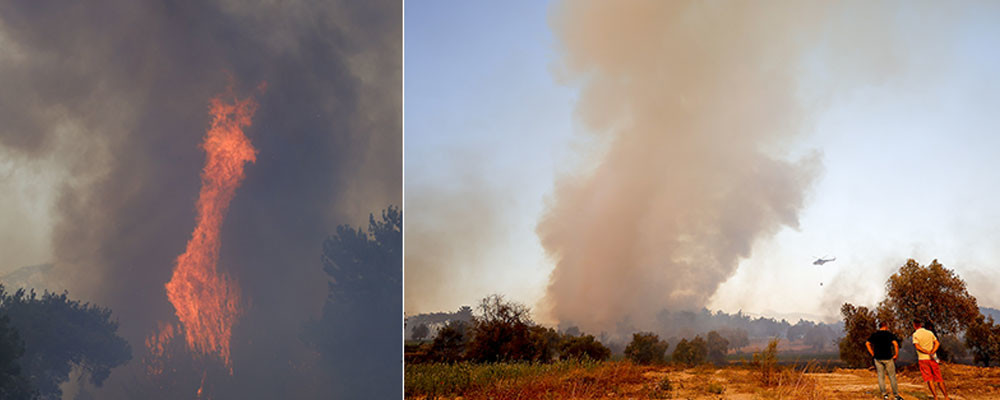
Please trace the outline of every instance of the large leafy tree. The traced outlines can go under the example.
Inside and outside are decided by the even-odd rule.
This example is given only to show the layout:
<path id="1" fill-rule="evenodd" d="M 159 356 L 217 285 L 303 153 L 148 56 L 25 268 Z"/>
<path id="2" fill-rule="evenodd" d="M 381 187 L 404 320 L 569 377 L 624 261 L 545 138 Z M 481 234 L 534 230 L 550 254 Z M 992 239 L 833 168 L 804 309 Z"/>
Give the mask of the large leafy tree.
<path id="1" fill-rule="evenodd" d="M 399 208 L 391 206 L 381 212 L 380 218 L 370 215 L 367 230 L 342 224 L 323 244 L 322 261 L 324 270 L 330 277 L 328 298 L 324 306 L 322 318 L 307 324 L 302 338 L 316 347 L 329 369 L 341 395 L 350 398 L 397 398 L 402 396 L 402 387 L 398 384 L 402 371 L 400 357 L 403 351 L 400 337 L 402 330 L 402 237 L 403 215 Z"/>
<path id="2" fill-rule="evenodd" d="M 908 331 L 913 320 L 917 319 L 930 323 L 938 335 L 958 333 L 974 322 L 980 313 L 976 299 L 968 293 L 965 282 L 952 270 L 946 268 L 935 259 L 928 266 L 922 266 L 911 258 L 894 274 L 886 282 L 886 297 L 878 306 L 878 317 L 892 321 L 896 331 Z"/>
<path id="3" fill-rule="evenodd" d="M 126 340 L 117 335 L 118 322 L 113 319 L 110 309 L 69 299 L 66 293 L 61 294 L 45 293 L 40 297 L 33 291 L 27 292 L 21 289 L 9 295 L 0 285 L 0 309 L 8 315 L 12 326 L 24 341 L 24 353 L 21 359 L 21 366 L 28 377 L 31 385 L 43 399 L 57 399 L 61 397 L 60 384 L 68 380 L 72 367 L 79 367 L 88 376 L 91 383 L 100 386 L 110 374 L 111 369 L 124 363 L 131 359 L 131 349 Z"/>
<path id="4" fill-rule="evenodd" d="M 957 350 L 954 345 L 944 345 L 957 343 L 953 336 L 966 330 L 977 321 L 980 314 L 976 299 L 968 293 L 965 282 L 952 270 L 946 268 L 936 260 L 924 267 L 911 258 L 887 280 L 885 297 L 875 310 L 844 304 L 841 311 L 844 318 L 846 335 L 840 342 L 841 358 L 851 366 L 867 366 L 870 358 L 864 345 L 865 340 L 876 329 L 876 321 L 887 321 L 892 331 L 902 338 L 908 336 L 903 332 L 912 332 L 911 322 L 921 320 L 942 339 L 942 356 L 947 356 L 948 349 Z M 912 357 L 914 351 L 912 347 L 900 345 L 900 359 Z M 901 344 L 908 343 L 905 339 Z"/>

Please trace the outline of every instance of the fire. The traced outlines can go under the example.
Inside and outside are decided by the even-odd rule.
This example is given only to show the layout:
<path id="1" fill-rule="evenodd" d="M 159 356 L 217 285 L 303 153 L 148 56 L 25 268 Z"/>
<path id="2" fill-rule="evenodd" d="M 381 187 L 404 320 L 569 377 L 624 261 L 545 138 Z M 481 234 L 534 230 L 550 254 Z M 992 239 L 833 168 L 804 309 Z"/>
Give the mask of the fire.
<path id="1" fill-rule="evenodd" d="M 257 104 L 251 97 L 226 102 L 221 95 L 211 99 L 210 111 L 212 122 L 201 146 L 206 153 L 206 162 L 201 175 L 202 184 L 197 203 L 197 223 L 184 253 L 178 256 L 171 280 L 166 284 L 167 295 L 183 328 L 178 330 L 183 332 L 189 349 L 200 354 L 215 354 L 231 371 L 230 342 L 233 326 L 241 313 L 239 288 L 233 280 L 217 268 L 220 245 L 219 234 L 221 225 L 229 204 L 244 177 L 244 164 L 255 161 L 256 151 L 242 130 L 249 126 Z"/>
<path id="2" fill-rule="evenodd" d="M 160 328 L 155 332 L 146 338 L 145 344 L 149 351 L 149 356 L 144 359 L 144 363 L 148 374 L 153 375 L 158 375 L 164 373 L 165 360 L 168 356 L 167 351 L 167 346 L 175 334 L 173 325 L 169 324 L 161 324 Z"/>

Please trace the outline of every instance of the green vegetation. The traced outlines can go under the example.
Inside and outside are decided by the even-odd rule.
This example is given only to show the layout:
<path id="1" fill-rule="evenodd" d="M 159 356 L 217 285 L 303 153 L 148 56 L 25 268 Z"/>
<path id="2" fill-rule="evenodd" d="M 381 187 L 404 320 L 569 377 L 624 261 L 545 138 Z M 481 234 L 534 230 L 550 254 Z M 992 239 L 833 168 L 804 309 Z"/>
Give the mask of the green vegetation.
<path id="1" fill-rule="evenodd" d="M 939 337 L 942 344 L 938 354 L 947 361 L 967 356 L 969 347 L 976 362 L 988 365 L 1000 355 L 1000 346 L 993 345 L 1000 342 L 1000 329 L 992 327 L 980 312 L 976 299 L 967 291 L 965 282 L 952 270 L 946 268 L 935 259 L 925 267 L 911 259 L 887 280 L 885 297 L 874 310 L 845 303 L 840 310 L 844 318 L 846 335 L 839 343 L 841 359 L 851 367 L 866 367 L 871 360 L 863 343 L 876 329 L 876 322 L 883 320 L 890 324 L 890 329 L 903 339 L 907 336 L 902 332 L 912 332 L 912 321 L 919 320 Z M 915 358 L 913 347 L 900 345 L 900 360 L 911 360 Z M 957 335 L 967 331 L 965 345 L 958 339 Z"/>
<path id="2" fill-rule="evenodd" d="M 624 350 L 625 357 L 638 364 L 660 364 L 665 361 L 664 354 L 669 346 L 668 342 L 660 340 L 657 334 L 645 332 L 643 333 L 635 333 L 632 340 Z"/>
<path id="3" fill-rule="evenodd" d="M 567 360 L 549 363 L 527 362 L 482 364 L 465 362 L 451 364 L 441 363 L 407 364 L 405 371 L 405 380 L 406 396 L 425 395 L 432 399 L 438 396 L 456 396 L 492 386 L 497 382 L 523 381 L 548 375 L 563 375 L 575 370 L 581 369 L 591 372 L 603 364 L 590 360 Z"/>

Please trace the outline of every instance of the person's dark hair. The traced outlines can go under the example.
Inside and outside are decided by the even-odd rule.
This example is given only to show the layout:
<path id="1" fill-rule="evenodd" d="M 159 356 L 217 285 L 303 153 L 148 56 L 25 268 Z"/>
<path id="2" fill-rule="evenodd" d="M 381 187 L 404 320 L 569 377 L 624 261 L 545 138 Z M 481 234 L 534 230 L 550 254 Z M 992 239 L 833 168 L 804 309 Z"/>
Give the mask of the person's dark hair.
<path id="1" fill-rule="evenodd" d="M 914 325 L 920 327 L 923 325 L 923 321 L 919 319 L 914 319 L 913 322 Z"/>
<path id="2" fill-rule="evenodd" d="M 878 323 L 879 328 L 888 327 L 888 322 L 884 320 L 883 320 Z"/>

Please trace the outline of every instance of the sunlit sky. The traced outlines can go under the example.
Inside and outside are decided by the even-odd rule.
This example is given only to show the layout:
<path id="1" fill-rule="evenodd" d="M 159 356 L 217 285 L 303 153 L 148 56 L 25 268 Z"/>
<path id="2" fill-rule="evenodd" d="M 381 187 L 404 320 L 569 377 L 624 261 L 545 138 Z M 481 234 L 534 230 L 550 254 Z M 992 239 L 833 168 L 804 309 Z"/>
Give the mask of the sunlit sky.
<path id="1" fill-rule="evenodd" d="M 807 194 L 798 230 L 787 228 L 756 243 L 753 253 L 717 291 L 708 308 L 771 315 L 835 320 L 841 303 L 873 304 L 879 300 L 887 277 L 909 257 L 925 264 L 936 258 L 964 278 L 982 306 L 1000 306 L 1000 292 L 996 291 L 1000 206 L 1000 163 L 997 156 L 1000 120 L 1000 56 L 996 50 L 1000 27 L 994 13 L 968 9 L 961 28 L 941 39 L 953 57 L 947 60 L 922 60 L 916 41 L 905 70 L 891 71 L 879 82 L 842 91 L 815 110 L 795 141 L 786 144 L 793 154 L 819 151 L 824 169 Z M 560 82 L 552 70 L 559 54 L 548 22 L 549 4 L 537 1 L 493 2 L 407 2 L 405 14 L 405 190 L 408 225 L 422 218 L 447 218 L 447 212 L 422 212 L 436 194 L 473 190 L 499 197 L 490 242 L 476 247 L 488 249 L 460 259 L 463 264 L 431 286 L 413 287 L 408 277 L 423 273 L 407 263 L 406 314 L 453 310 L 491 293 L 500 293 L 534 307 L 543 296 L 552 266 L 534 231 L 558 176 L 581 169 L 579 153 L 594 150 L 582 138 L 574 111 L 578 88 Z M 829 79 L 822 67 L 811 63 L 803 57 L 800 80 L 803 101 L 809 101 L 813 82 Z M 822 255 L 838 259 L 819 268 L 811 262 Z M 474 247 L 458 239 L 455 248 Z"/>

